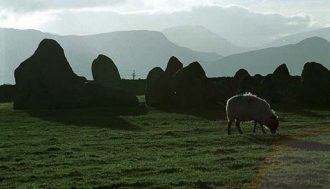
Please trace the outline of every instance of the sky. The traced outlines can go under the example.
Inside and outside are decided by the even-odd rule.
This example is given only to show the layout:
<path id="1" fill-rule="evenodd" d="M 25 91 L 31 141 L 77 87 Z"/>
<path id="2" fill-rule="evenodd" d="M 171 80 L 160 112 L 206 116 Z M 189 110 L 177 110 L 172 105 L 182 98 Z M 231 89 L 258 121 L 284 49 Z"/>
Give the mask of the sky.
<path id="1" fill-rule="evenodd" d="M 242 46 L 252 46 L 256 44 L 266 43 L 282 36 L 330 26 L 330 0 L 203 0 L 92 0 L 0 0 L 0 27 L 8 28 L 27 29 L 35 29 L 47 32 L 64 35 L 71 34 L 83 35 L 122 30 L 138 30 L 142 29 L 159 31 L 171 27 L 183 25 L 200 25 L 218 34 L 236 44 Z"/>

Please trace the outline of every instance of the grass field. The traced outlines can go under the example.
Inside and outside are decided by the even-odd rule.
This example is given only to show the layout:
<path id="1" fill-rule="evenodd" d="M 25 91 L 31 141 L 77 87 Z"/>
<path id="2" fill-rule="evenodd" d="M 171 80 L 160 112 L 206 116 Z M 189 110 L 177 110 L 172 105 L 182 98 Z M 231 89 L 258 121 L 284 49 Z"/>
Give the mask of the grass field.
<path id="1" fill-rule="evenodd" d="M 274 137 L 268 134 L 264 135 L 259 129 L 257 134 L 252 134 L 253 127 L 251 123 L 244 123 L 242 127 L 244 134 L 240 136 L 234 126 L 233 135 L 227 136 L 226 131 L 227 127 L 224 110 L 193 111 L 185 113 L 167 111 L 167 112 L 142 107 L 125 110 L 97 109 L 87 109 L 29 112 L 12 110 L 12 104 L 0 104 L 0 188 L 282 188 L 328 188 L 330 184 L 330 110 L 311 110 L 305 109 L 285 111 L 280 111 L 280 134 Z"/>

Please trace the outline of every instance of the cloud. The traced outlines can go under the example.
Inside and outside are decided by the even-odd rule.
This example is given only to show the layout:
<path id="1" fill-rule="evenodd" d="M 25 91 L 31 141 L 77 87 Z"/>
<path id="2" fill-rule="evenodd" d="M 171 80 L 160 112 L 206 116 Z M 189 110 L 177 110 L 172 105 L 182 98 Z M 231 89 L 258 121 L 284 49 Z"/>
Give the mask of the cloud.
<path id="1" fill-rule="evenodd" d="M 286 1 L 280 0 L 192 0 L 78 0 L 0 0 L 0 27 L 28 28 L 39 29 L 52 33 L 67 34 L 89 34 L 121 30 L 143 29 L 156 30 L 162 30 L 166 28 L 181 25 L 201 25 L 239 45 L 248 46 L 252 46 L 263 43 L 284 35 L 306 31 L 325 25 L 330 22 L 330 14 L 325 11 L 330 1 L 320 0 L 311 1 L 303 0 Z"/>
<path id="2" fill-rule="evenodd" d="M 107 6 L 112 6 L 120 4 L 125 3 L 125 0 L 97 0 L 93 1 L 89 0 L 8 0 L 0 0 L 0 8 L 7 11 L 12 12 L 22 13 L 39 12 L 53 10 L 77 9 L 84 8 L 102 7 Z"/>
<path id="3" fill-rule="evenodd" d="M 201 25 L 224 37 L 237 44 L 247 46 L 251 46 L 272 40 L 283 35 L 307 30 L 313 28 L 312 21 L 309 16 L 285 16 L 278 14 L 262 14 L 253 12 L 245 8 L 234 6 L 229 7 L 213 6 L 202 6 L 198 7 L 193 7 L 188 10 L 183 10 L 171 13 L 165 12 L 144 12 L 124 14 L 113 11 L 82 11 L 78 13 L 74 11 L 67 11 L 56 14 L 56 19 L 43 26 L 42 29 L 51 32 L 66 34 L 68 33 L 75 34 L 88 34 L 112 31 L 121 30 L 135 30 L 139 29 L 160 30 L 170 27 L 182 25 Z"/>

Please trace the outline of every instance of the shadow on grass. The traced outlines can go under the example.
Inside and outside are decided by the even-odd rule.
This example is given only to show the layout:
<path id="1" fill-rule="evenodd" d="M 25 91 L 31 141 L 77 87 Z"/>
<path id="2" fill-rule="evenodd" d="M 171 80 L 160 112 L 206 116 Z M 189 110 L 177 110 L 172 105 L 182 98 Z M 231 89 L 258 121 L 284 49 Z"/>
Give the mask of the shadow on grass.
<path id="1" fill-rule="evenodd" d="M 321 152 L 330 151 L 330 145 L 328 144 L 319 143 L 319 142 L 303 140 L 294 138 L 289 136 L 281 136 L 276 143 L 278 145 L 284 145 L 293 148 L 305 151 L 317 151 Z"/>
<path id="2" fill-rule="evenodd" d="M 304 140 L 294 138 L 290 136 L 284 136 L 286 135 L 281 136 L 279 135 L 275 136 L 264 134 L 266 135 L 256 135 L 250 134 L 252 135 L 246 135 L 245 137 L 251 142 L 257 144 L 261 144 L 269 146 L 271 145 L 284 146 L 305 151 L 322 151 L 320 152 L 326 151 L 330 151 L 330 145 L 328 144 L 324 144 L 319 142 Z"/>
<path id="3" fill-rule="evenodd" d="M 138 126 L 128 122 L 124 120 L 121 116 L 132 116 L 144 114 L 148 111 L 144 105 L 140 105 L 136 107 L 127 107 L 105 108 L 90 108 L 68 109 L 64 109 L 42 110 L 27 110 L 26 112 L 32 116 L 37 117 L 43 120 L 52 122 L 59 123 L 66 125 L 72 125 L 86 127 L 91 127 L 106 128 L 122 130 L 138 130 L 139 128 Z"/>
<path id="4" fill-rule="evenodd" d="M 279 137 L 280 136 L 273 136 L 269 134 L 263 134 L 259 135 L 253 134 L 249 134 L 245 136 L 244 136 L 249 142 L 260 145 L 265 145 L 269 146 L 273 144 L 275 140 L 276 141 Z"/>
<path id="5" fill-rule="evenodd" d="M 321 107 L 304 107 L 296 106 L 298 107 L 292 106 L 294 107 L 288 107 L 284 108 L 279 106 L 277 110 L 281 112 L 296 114 L 297 115 L 306 117 L 323 118 L 327 117 L 327 115 L 323 115 L 315 111 L 329 110 L 328 109 Z"/>
<path id="6" fill-rule="evenodd" d="M 173 107 L 169 107 L 157 108 L 160 110 L 165 112 L 172 113 L 183 114 L 190 115 L 206 119 L 211 121 L 220 120 L 226 120 L 226 112 L 224 107 L 220 106 L 212 106 L 214 107 L 210 107 L 192 108 L 183 108 Z"/>

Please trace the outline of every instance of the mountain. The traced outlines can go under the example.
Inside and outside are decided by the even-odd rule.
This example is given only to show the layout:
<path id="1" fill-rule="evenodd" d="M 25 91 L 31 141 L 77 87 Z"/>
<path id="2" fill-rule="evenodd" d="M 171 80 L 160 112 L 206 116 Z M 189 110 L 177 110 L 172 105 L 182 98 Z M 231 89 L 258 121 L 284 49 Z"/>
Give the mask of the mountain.
<path id="1" fill-rule="evenodd" d="M 77 36 L 73 35 L 63 36 L 46 33 L 35 30 L 0 29 L 0 79 L 0 83 L 14 83 L 14 71 L 17 66 L 26 59 L 31 56 L 36 49 L 40 41 L 45 38 L 55 39 L 63 48 L 67 58 L 74 71 L 78 74 L 91 79 L 91 65 L 93 60 L 100 54 L 106 55 L 114 61 L 118 68 L 123 78 L 131 78 L 134 69 L 138 78 L 145 78 L 147 74 L 153 67 L 158 66 L 165 68 L 168 59 L 172 56 L 176 56 L 182 61 L 187 64 L 193 61 L 201 61 L 199 62 L 213 61 L 222 57 L 214 53 L 207 53 L 194 51 L 187 48 L 181 47 L 169 41 L 161 32 L 140 30 L 134 31 L 122 31 L 84 36 Z"/>
<path id="2" fill-rule="evenodd" d="M 233 44 L 227 40 L 221 37 L 217 34 L 209 30 L 202 26 L 178 26 L 174 27 L 168 28 L 162 31 L 169 40 L 178 45 L 189 48 L 193 50 L 204 52 L 212 52 L 217 53 L 223 55 L 228 55 L 235 54 L 241 52 L 247 51 L 247 49 L 237 46 Z"/>
<path id="3" fill-rule="evenodd" d="M 290 44 L 294 44 L 307 38 L 314 37 L 320 37 L 330 41 L 330 27 L 326 27 L 328 28 L 324 28 L 307 32 L 300 33 L 283 37 L 276 40 L 272 42 L 266 44 L 267 47 L 276 47 L 285 45 Z"/>
<path id="4" fill-rule="evenodd" d="M 318 62 L 322 64 L 328 68 L 330 68 L 330 42 L 322 38 L 318 37 L 313 37 L 304 40 L 296 44 L 288 45 L 285 46 L 268 48 L 229 56 L 223 58 L 217 61 L 209 62 L 204 65 L 206 72 L 210 76 L 233 76 L 237 70 L 243 68 L 247 70 L 250 74 L 261 74 L 265 75 L 271 73 L 275 70 L 278 65 L 285 63 L 288 67 L 291 75 L 300 75 L 302 71 L 303 66 L 306 62 L 313 61 Z"/>

